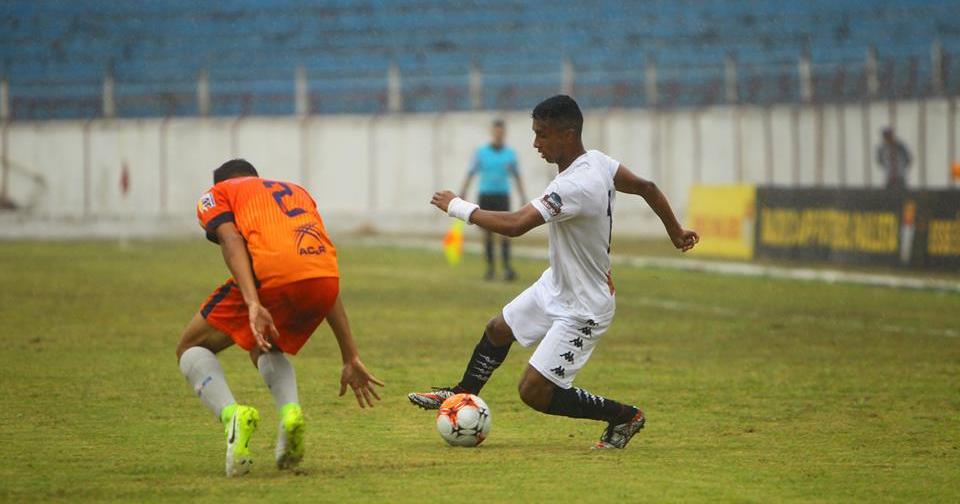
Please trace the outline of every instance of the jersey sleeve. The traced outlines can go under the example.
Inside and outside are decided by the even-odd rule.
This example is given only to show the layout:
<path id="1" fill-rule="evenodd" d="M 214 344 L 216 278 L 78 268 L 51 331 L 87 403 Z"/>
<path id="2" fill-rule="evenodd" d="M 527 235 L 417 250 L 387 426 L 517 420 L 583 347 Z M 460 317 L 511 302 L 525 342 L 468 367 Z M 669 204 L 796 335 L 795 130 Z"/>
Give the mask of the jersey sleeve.
<path id="1" fill-rule="evenodd" d="M 205 230 L 207 239 L 215 243 L 219 243 L 216 236 L 216 228 L 220 225 L 226 222 L 235 222 L 235 217 L 225 190 L 222 187 L 214 186 L 200 197 L 197 206 L 197 216 L 201 227 Z"/>
<path id="2" fill-rule="evenodd" d="M 567 180 L 554 180 L 545 190 L 543 196 L 530 202 L 539 211 L 546 222 L 561 222 L 575 217 L 581 213 L 583 194 L 583 190 L 576 184 Z"/>
<path id="3" fill-rule="evenodd" d="M 614 178 L 621 164 L 619 161 L 605 154 L 602 154 L 602 159 L 610 175 L 611 179 Z"/>

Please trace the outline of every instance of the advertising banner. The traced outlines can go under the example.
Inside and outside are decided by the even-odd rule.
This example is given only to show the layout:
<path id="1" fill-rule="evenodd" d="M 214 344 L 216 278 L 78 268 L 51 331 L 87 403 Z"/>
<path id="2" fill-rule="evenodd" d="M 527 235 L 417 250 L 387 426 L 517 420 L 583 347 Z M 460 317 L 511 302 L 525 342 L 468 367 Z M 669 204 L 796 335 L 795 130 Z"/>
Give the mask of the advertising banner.
<path id="1" fill-rule="evenodd" d="M 927 191 L 892 191 L 869 189 L 793 189 L 760 187 L 756 193 L 755 255 L 759 258 L 788 259 L 856 264 L 960 270 L 960 191 L 953 190 Z"/>
<path id="2" fill-rule="evenodd" d="M 691 226 L 700 234 L 701 242 L 692 252 L 697 255 L 742 259 L 751 259 L 753 254 L 755 194 L 755 187 L 751 185 L 729 185 L 715 186 L 695 185 L 691 190 L 688 214 Z"/>

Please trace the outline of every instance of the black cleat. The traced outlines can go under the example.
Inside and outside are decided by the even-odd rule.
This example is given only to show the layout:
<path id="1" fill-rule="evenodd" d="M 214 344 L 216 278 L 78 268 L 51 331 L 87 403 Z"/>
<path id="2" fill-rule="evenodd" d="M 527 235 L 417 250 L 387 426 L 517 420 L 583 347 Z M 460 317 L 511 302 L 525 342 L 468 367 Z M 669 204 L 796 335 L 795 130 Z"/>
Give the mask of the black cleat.
<path id="1" fill-rule="evenodd" d="M 415 405 L 426 410 L 438 410 L 446 399 L 457 394 L 452 388 L 446 387 L 441 388 L 433 387 L 433 392 L 417 393 L 416 392 L 408 394 L 408 399 Z"/>
<path id="2" fill-rule="evenodd" d="M 612 448 L 621 449 L 625 447 L 636 433 L 644 427 L 645 419 L 643 412 L 638 409 L 636 414 L 632 419 L 625 423 L 615 425 L 613 424 L 608 424 L 600 439 L 594 447 L 594 449 L 605 449 Z"/>

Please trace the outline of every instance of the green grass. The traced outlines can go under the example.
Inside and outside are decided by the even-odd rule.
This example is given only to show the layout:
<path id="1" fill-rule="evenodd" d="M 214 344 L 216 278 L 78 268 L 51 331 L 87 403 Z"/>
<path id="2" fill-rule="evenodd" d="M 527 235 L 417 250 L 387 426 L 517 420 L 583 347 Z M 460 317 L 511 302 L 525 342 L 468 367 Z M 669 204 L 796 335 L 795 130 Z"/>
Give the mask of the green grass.
<path id="1" fill-rule="evenodd" d="M 530 350 L 517 347 L 482 394 L 493 410 L 492 437 L 478 450 L 448 448 L 434 431 L 432 415 L 407 404 L 406 392 L 456 381 L 486 321 L 541 272 L 543 262 L 519 261 L 520 283 L 483 283 L 481 259 L 469 255 L 460 269 L 446 267 L 437 253 L 340 246 L 344 298 L 367 367 L 388 382 L 381 405 L 361 411 L 351 397 L 338 398 L 339 356 L 329 329 L 323 326 L 295 360 L 309 430 L 303 476 L 277 472 L 271 464 L 277 414 L 259 376 L 241 350 L 229 349 L 220 355 L 236 397 L 259 408 L 264 420 L 252 447 L 258 458 L 253 473 L 237 481 L 223 478 L 222 429 L 185 384 L 172 353 L 181 329 L 226 274 L 218 250 L 197 240 L 189 242 L 79 243 L 0 243 L 0 328 L 5 358 L 0 368 L 0 500 L 333 502 L 358 501 L 636 502 L 641 501 L 959 501 L 960 490 L 960 298 L 953 294 L 737 277 L 654 269 L 617 268 L 618 315 L 576 384 L 594 392 L 640 404 L 648 412 L 648 426 L 623 452 L 588 451 L 603 427 L 596 423 L 540 415 L 522 405 L 514 389 Z"/>

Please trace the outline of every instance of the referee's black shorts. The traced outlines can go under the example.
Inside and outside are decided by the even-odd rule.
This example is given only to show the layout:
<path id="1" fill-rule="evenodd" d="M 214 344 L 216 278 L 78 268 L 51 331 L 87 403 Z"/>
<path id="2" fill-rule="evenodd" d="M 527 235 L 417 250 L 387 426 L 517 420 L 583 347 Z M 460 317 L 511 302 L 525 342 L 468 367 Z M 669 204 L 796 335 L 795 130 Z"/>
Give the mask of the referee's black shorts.
<path id="1" fill-rule="evenodd" d="M 480 193 L 478 204 L 481 209 L 495 211 L 510 211 L 510 196 L 508 193 L 500 194 L 484 194 Z"/>

